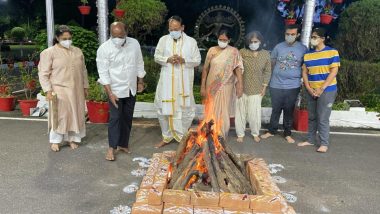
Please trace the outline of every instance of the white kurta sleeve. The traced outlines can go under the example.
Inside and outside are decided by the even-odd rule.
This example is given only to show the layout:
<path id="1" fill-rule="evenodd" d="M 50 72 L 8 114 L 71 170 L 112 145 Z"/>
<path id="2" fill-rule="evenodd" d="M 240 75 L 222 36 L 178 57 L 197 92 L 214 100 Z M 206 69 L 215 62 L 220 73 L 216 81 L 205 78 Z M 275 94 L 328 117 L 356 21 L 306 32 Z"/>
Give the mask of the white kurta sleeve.
<path id="1" fill-rule="evenodd" d="M 111 80 L 109 71 L 109 67 L 110 63 L 105 48 L 106 48 L 105 46 L 101 46 L 97 51 L 97 55 L 96 60 L 97 64 L 97 68 L 99 76 L 99 78 L 98 82 L 103 85 L 107 85 L 111 84 Z"/>
<path id="2" fill-rule="evenodd" d="M 163 66 L 166 66 L 168 64 L 167 61 L 169 57 L 168 57 L 164 55 L 165 45 L 165 37 L 161 37 L 158 43 L 155 51 L 154 58 L 155 62 Z"/>
<path id="3" fill-rule="evenodd" d="M 137 71 L 137 75 L 139 78 L 143 78 L 146 74 L 146 72 L 144 68 L 144 64 L 141 48 L 139 43 L 137 43 L 137 51 L 136 49 L 137 57 L 137 63 L 136 61 L 137 67 L 136 66 Z"/>
<path id="4" fill-rule="evenodd" d="M 193 68 L 200 65 L 201 61 L 201 57 L 199 49 L 195 40 L 194 39 L 190 52 L 191 50 L 191 53 L 189 57 L 185 57 L 185 67 L 189 68 Z"/>

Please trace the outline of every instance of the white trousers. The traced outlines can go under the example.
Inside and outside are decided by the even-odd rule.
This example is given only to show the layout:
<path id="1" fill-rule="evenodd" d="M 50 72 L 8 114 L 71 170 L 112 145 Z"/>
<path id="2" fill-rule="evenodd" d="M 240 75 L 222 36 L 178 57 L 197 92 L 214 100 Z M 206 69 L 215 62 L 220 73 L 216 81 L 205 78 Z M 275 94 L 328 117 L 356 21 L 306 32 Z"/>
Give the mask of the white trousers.
<path id="1" fill-rule="evenodd" d="M 259 131 L 261 127 L 261 106 L 262 98 L 261 94 L 248 96 L 244 94 L 243 95 L 239 100 L 238 98 L 236 102 L 235 123 L 236 133 L 238 137 L 244 137 L 245 135 L 245 130 L 247 121 L 248 122 L 251 130 L 251 135 L 254 136 L 259 136 Z"/>
<path id="2" fill-rule="evenodd" d="M 49 139 L 50 143 L 54 144 L 58 144 L 64 142 L 62 141 L 69 142 L 73 142 L 80 143 L 82 138 L 84 138 L 86 134 L 84 130 L 79 133 L 77 133 L 70 131 L 66 134 L 60 134 L 55 132 L 51 129 L 50 133 L 49 134 Z"/>

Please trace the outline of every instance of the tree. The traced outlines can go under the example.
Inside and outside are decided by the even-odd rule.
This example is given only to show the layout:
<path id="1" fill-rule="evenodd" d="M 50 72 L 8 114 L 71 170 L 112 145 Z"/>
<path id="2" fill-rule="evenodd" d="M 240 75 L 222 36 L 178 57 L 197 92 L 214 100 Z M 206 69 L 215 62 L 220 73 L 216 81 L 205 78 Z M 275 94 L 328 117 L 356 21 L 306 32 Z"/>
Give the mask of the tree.
<path id="1" fill-rule="evenodd" d="M 125 10 L 126 12 L 124 16 L 120 21 L 124 22 L 128 27 L 129 34 L 141 41 L 146 38 L 145 36 L 151 33 L 154 29 L 158 28 L 163 24 L 165 17 L 167 13 L 167 9 L 165 4 L 159 0 L 120 0 L 116 8 Z"/>
<path id="2" fill-rule="evenodd" d="M 344 58 L 354 60 L 373 62 L 380 62 L 380 44 L 379 40 L 380 36 L 380 0 L 362 0 L 353 3 L 341 14 L 338 31 L 339 32 L 334 43 Z"/>
<path id="3" fill-rule="evenodd" d="M 26 33 L 25 29 L 21 27 L 14 27 L 11 31 L 11 35 L 13 39 L 20 42 L 20 54 L 22 58 L 23 56 L 23 51 L 22 44 L 25 37 Z"/>

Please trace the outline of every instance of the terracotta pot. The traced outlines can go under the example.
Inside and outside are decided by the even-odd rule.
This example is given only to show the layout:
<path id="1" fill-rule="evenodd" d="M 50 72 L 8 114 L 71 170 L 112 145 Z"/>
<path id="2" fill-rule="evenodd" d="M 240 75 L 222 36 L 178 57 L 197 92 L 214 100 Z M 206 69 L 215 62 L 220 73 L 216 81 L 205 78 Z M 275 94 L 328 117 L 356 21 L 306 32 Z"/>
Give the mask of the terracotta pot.
<path id="1" fill-rule="evenodd" d="M 333 18 L 334 17 L 328 14 L 321 14 L 320 17 L 320 23 L 323 24 L 330 24 L 332 22 Z"/>
<path id="2" fill-rule="evenodd" d="M 36 100 L 19 100 L 20 108 L 22 112 L 23 116 L 30 116 L 30 109 L 32 108 L 36 108 L 38 102 L 37 98 Z"/>
<path id="3" fill-rule="evenodd" d="M 332 0 L 332 3 L 337 4 L 342 4 L 343 2 L 343 0 Z"/>
<path id="4" fill-rule="evenodd" d="M 8 85 L 0 85 L 0 94 L 6 94 L 8 89 Z"/>
<path id="5" fill-rule="evenodd" d="M 6 112 L 13 111 L 15 107 L 15 97 L 11 96 L 9 97 L 0 97 L 0 111 L 4 111 Z"/>
<path id="6" fill-rule="evenodd" d="M 78 8 L 80 12 L 82 15 L 86 15 L 90 14 L 91 8 L 90 6 L 86 6 L 82 5 L 83 6 L 78 6 Z"/>
<path id="7" fill-rule="evenodd" d="M 124 17 L 125 11 L 121 9 L 114 9 L 114 13 L 117 18 L 120 18 Z"/>
<path id="8" fill-rule="evenodd" d="M 282 2 L 287 3 L 288 3 L 292 0 L 282 0 Z"/>
<path id="9" fill-rule="evenodd" d="M 87 104 L 88 114 L 90 122 L 95 123 L 108 123 L 109 117 L 109 107 L 108 102 L 101 102 L 87 101 L 86 104 Z"/>
<path id="10" fill-rule="evenodd" d="M 285 19 L 285 25 L 292 25 L 296 24 L 296 21 L 298 20 L 294 19 Z"/>
<path id="11" fill-rule="evenodd" d="M 298 131 L 304 131 L 304 132 L 308 131 L 308 112 L 306 109 L 302 109 L 296 108 L 294 111 L 294 115 L 293 128 Z"/>

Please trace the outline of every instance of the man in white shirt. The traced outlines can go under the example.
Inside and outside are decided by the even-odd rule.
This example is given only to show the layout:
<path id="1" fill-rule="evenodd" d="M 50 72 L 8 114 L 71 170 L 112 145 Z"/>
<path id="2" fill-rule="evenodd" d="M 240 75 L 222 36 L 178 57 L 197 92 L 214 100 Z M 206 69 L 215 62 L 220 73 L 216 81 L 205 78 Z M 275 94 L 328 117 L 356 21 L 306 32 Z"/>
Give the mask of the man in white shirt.
<path id="1" fill-rule="evenodd" d="M 138 41 L 127 36 L 127 31 L 125 25 L 119 22 L 116 22 L 110 25 L 111 34 L 111 38 L 102 44 L 98 49 L 96 58 L 99 77 L 98 82 L 103 85 L 109 97 L 110 115 L 108 130 L 109 148 L 106 155 L 106 159 L 111 161 L 115 160 L 114 151 L 118 149 L 127 153 L 130 153 L 128 146 L 136 97 L 136 92 L 142 92 L 144 88 L 143 78 L 146 73 L 144 69 L 144 64 L 141 49 Z"/>
<path id="2" fill-rule="evenodd" d="M 162 66 L 159 81 L 157 87 L 155 99 L 155 105 L 157 109 L 159 122 L 161 127 L 163 140 L 156 145 L 156 149 L 169 143 L 173 140 L 180 142 L 182 138 L 189 128 L 195 115 L 195 103 L 193 94 L 194 68 L 198 66 L 201 61 L 201 57 L 196 40 L 188 36 L 183 32 L 184 28 L 181 17 L 173 16 L 168 21 L 170 34 L 161 37 L 156 48 L 154 57 L 156 62 Z"/>

